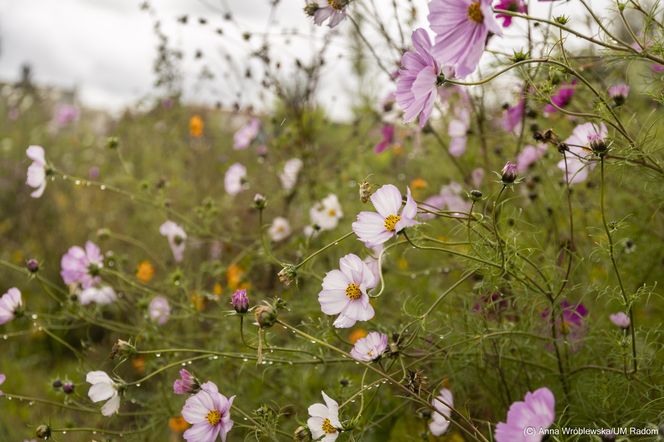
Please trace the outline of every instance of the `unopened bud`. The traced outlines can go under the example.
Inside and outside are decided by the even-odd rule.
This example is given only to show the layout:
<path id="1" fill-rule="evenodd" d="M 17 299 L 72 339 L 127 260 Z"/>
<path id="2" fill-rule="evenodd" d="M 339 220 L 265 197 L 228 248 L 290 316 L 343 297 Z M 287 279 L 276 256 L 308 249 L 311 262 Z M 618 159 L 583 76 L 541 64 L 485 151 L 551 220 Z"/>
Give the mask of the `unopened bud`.
<path id="1" fill-rule="evenodd" d="M 49 426 L 43 424 L 38 426 L 35 432 L 35 434 L 38 438 L 43 439 L 45 440 L 50 438 L 51 436 L 51 430 Z"/>
<path id="2" fill-rule="evenodd" d="M 297 276 L 296 266 L 289 264 L 284 266 L 278 274 L 279 279 L 284 285 L 288 287 L 292 282 L 296 280 Z"/>
<path id="3" fill-rule="evenodd" d="M 514 183 L 517 177 L 517 167 L 515 163 L 508 161 L 502 170 L 501 175 L 502 184 L 506 185 Z"/>
<path id="4" fill-rule="evenodd" d="M 300 442 L 308 442 L 312 440 L 312 436 L 310 431 L 307 427 L 303 426 L 299 426 L 294 432 L 294 440 Z"/>
<path id="5" fill-rule="evenodd" d="M 126 358 L 136 353 L 136 348 L 129 342 L 119 339 L 113 346 L 111 353 L 109 357 L 110 359 L 119 358 Z"/>
<path id="6" fill-rule="evenodd" d="M 274 308 L 268 305 L 261 305 L 256 307 L 254 312 L 256 320 L 258 324 L 261 328 L 268 328 L 272 326 L 277 321 L 277 316 Z"/>
<path id="7" fill-rule="evenodd" d="M 469 192 L 469 198 L 474 201 L 479 201 L 481 200 L 483 195 L 481 191 L 479 190 L 474 189 Z"/>
<path id="8" fill-rule="evenodd" d="M 253 206 L 255 209 L 262 210 L 266 207 L 266 198 L 262 194 L 256 193 L 253 199 Z"/>
<path id="9" fill-rule="evenodd" d="M 240 289 L 233 292 L 231 303 L 237 313 L 242 314 L 247 313 L 249 306 L 249 300 L 247 294 L 247 289 Z"/>
<path id="10" fill-rule="evenodd" d="M 26 263 L 26 268 L 32 273 L 37 273 L 39 270 L 39 262 L 35 259 L 29 259 Z"/>

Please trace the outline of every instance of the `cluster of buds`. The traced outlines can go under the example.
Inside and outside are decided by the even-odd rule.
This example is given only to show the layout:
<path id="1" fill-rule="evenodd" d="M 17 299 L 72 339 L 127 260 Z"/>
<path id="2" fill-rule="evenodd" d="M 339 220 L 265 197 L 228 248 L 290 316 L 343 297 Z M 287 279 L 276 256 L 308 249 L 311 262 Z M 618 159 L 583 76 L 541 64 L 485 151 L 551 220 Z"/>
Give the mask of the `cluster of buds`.
<path id="1" fill-rule="evenodd" d="M 68 395 L 74 392 L 74 388 L 75 388 L 74 384 L 70 381 L 64 381 L 64 382 L 59 379 L 56 379 L 52 384 L 53 388 L 56 390 L 62 389 L 63 392 Z"/>

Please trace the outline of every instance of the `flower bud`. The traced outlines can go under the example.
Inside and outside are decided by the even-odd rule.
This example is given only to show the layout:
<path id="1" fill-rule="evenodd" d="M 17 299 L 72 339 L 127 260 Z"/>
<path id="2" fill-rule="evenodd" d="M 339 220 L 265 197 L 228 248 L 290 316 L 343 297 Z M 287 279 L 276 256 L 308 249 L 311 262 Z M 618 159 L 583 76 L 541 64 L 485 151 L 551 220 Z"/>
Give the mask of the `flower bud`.
<path id="1" fill-rule="evenodd" d="M 254 312 L 256 320 L 260 328 L 268 328 L 272 326 L 276 322 L 277 318 L 276 312 L 272 306 L 266 305 L 261 305 L 256 307 Z"/>
<path id="2" fill-rule="evenodd" d="M 266 207 L 266 198 L 262 194 L 256 193 L 253 199 L 253 206 L 255 209 L 262 210 Z"/>
<path id="3" fill-rule="evenodd" d="M 281 283 L 282 283 L 287 287 L 294 281 L 295 281 L 297 277 L 297 273 L 296 268 L 294 265 L 289 264 L 284 266 L 280 272 L 278 273 L 278 277 Z"/>
<path id="4" fill-rule="evenodd" d="M 116 357 L 124 359 L 136 353 L 136 348 L 129 342 L 125 341 L 121 339 L 117 339 L 119 340 L 114 344 L 109 358 L 112 359 L 116 358 Z"/>
<path id="5" fill-rule="evenodd" d="M 308 442 L 312 440 L 312 436 L 310 431 L 307 427 L 303 426 L 299 426 L 294 432 L 294 440 L 300 442 Z"/>
<path id="6" fill-rule="evenodd" d="M 483 195 L 481 191 L 479 190 L 471 190 L 469 193 L 469 198 L 474 201 L 480 201 Z"/>
<path id="7" fill-rule="evenodd" d="M 38 426 L 35 432 L 35 434 L 38 438 L 43 439 L 49 439 L 51 435 L 51 430 L 49 426 L 43 424 Z"/>
<path id="8" fill-rule="evenodd" d="M 52 382 L 52 386 L 54 389 L 58 389 L 62 387 L 63 385 L 62 381 L 59 379 L 57 379 Z"/>
<path id="9" fill-rule="evenodd" d="M 39 262 L 35 259 L 30 258 L 26 263 L 26 266 L 28 270 L 32 273 L 37 273 L 39 270 Z"/>
<path id="10" fill-rule="evenodd" d="M 117 137 L 108 137 L 106 141 L 106 144 L 107 148 L 112 149 L 116 149 L 119 145 L 119 141 Z"/>
<path id="11" fill-rule="evenodd" d="M 517 177 L 517 167 L 515 163 L 508 161 L 502 170 L 501 174 L 501 180 L 504 185 L 508 185 L 514 183 Z"/>
<path id="12" fill-rule="evenodd" d="M 369 200 L 373 192 L 373 187 L 368 181 L 364 180 L 359 185 L 359 195 L 362 202 L 363 203 L 367 203 Z"/>
<path id="13" fill-rule="evenodd" d="M 242 314 L 246 313 L 249 308 L 249 300 L 247 294 L 247 289 L 240 289 L 233 292 L 231 303 L 237 313 Z"/>
<path id="14" fill-rule="evenodd" d="M 72 382 L 68 381 L 67 381 L 63 384 L 62 388 L 64 393 L 66 394 L 70 394 L 74 392 L 75 386 Z"/>

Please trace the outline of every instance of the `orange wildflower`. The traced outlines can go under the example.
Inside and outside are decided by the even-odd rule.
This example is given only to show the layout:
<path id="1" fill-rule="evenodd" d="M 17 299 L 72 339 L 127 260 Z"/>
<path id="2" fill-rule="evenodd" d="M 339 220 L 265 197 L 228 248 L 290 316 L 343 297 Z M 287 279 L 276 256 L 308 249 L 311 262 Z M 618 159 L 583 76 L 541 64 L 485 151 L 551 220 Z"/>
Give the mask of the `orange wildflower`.
<path id="1" fill-rule="evenodd" d="M 203 134 L 204 123 L 202 118 L 198 115 L 195 115 L 190 118 L 189 127 L 190 135 L 195 138 L 200 138 Z"/>
<path id="2" fill-rule="evenodd" d="M 169 427 L 173 432 L 177 433 L 181 433 L 188 429 L 190 425 L 185 420 L 182 416 L 177 416 L 175 417 L 170 417 L 168 423 Z"/>
<path id="3" fill-rule="evenodd" d="M 154 275 L 155 271 L 154 266 L 148 260 L 144 260 L 139 263 L 137 268 L 136 275 L 137 279 L 144 283 L 147 283 L 151 281 Z"/>
<path id="4" fill-rule="evenodd" d="M 358 340 L 363 338 L 367 336 L 367 331 L 361 328 L 356 328 L 350 333 L 349 337 L 350 343 L 355 344 Z"/>

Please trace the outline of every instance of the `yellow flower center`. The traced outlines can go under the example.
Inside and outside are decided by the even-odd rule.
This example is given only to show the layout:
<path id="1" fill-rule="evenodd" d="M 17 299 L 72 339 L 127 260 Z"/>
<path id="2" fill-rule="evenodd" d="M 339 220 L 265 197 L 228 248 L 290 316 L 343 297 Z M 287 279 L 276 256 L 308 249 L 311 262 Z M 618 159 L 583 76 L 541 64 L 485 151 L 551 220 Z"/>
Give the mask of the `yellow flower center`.
<path id="1" fill-rule="evenodd" d="M 347 287 L 345 291 L 346 296 L 351 300 L 355 300 L 359 299 L 362 295 L 360 288 L 357 284 L 353 283 L 350 283 Z"/>
<path id="2" fill-rule="evenodd" d="M 328 214 L 331 217 L 335 217 L 336 215 L 337 214 L 335 209 L 329 209 Z"/>
<path id="3" fill-rule="evenodd" d="M 472 2 L 468 8 L 468 16 L 469 18 L 477 23 L 483 23 L 483 21 L 484 17 L 480 7 L 480 3 L 478 2 Z"/>
<path id="4" fill-rule="evenodd" d="M 385 218 L 384 227 L 385 225 L 386 230 L 391 231 L 391 232 L 395 231 L 396 225 L 401 219 L 402 218 L 398 215 L 389 215 L 389 216 Z"/>
<path id="5" fill-rule="evenodd" d="M 220 422 L 221 418 L 221 414 L 217 409 L 209 411 L 209 412 L 206 417 L 210 425 L 214 426 L 218 424 Z"/>
<path id="6" fill-rule="evenodd" d="M 328 0 L 328 5 L 334 9 L 337 10 L 341 11 L 346 6 L 347 2 L 346 0 Z"/>
<path id="7" fill-rule="evenodd" d="M 336 428 L 332 425 L 330 419 L 325 418 L 324 422 L 323 420 L 322 429 L 325 433 L 329 434 L 333 434 L 337 432 Z"/>

